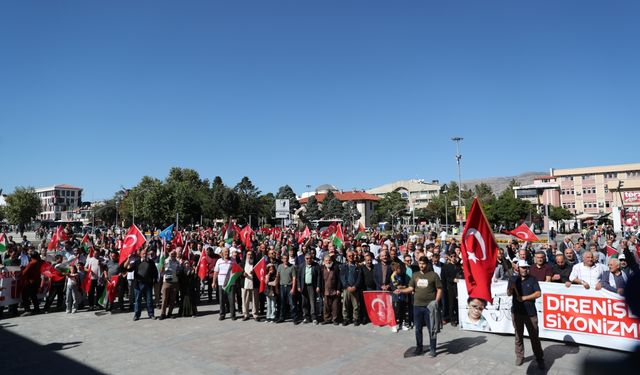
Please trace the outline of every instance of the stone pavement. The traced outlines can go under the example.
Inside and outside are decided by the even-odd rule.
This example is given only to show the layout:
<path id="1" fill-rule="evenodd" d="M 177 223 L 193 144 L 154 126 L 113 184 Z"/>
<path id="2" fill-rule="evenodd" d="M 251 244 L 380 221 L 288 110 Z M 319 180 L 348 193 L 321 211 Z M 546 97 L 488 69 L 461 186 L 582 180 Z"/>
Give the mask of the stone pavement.
<path id="1" fill-rule="evenodd" d="M 553 341 L 542 341 L 548 371 L 538 371 L 530 346 L 526 341 L 526 361 L 520 368 L 514 365 L 514 336 L 462 331 L 447 325 L 438 337 L 437 357 L 413 356 L 415 342 L 413 330 L 393 334 L 390 329 L 369 325 L 357 327 L 300 325 L 296 326 L 289 322 L 281 324 L 247 321 L 218 320 L 217 305 L 204 305 L 198 318 L 180 318 L 161 321 L 144 318 L 136 322 L 132 321 L 132 313 L 111 314 L 83 311 L 76 314 L 57 313 L 0 320 L 0 361 L 3 374 L 54 374 L 64 371 L 74 374 L 142 374 L 352 374 L 408 374 L 426 372 L 433 374 L 568 374 L 579 373 L 585 358 L 623 358 L 625 353 L 592 347 L 569 345 Z"/>

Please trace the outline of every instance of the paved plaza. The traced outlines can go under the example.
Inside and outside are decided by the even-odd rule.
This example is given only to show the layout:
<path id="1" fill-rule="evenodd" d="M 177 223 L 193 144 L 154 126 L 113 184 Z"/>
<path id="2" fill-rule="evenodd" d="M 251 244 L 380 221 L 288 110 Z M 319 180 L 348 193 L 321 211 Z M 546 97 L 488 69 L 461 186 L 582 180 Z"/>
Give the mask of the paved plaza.
<path id="1" fill-rule="evenodd" d="M 159 321 L 144 318 L 136 322 L 132 322 L 133 313 L 80 312 L 76 314 L 56 313 L 0 320 L 0 340 L 3 374 L 31 374 L 75 370 L 69 373 L 146 374 L 371 374 L 408 374 L 417 373 L 444 374 L 512 374 L 535 373 L 568 374 L 579 373 L 585 358 L 622 358 L 624 353 L 586 346 L 575 346 L 553 341 L 542 341 L 548 371 L 538 370 L 528 342 L 526 348 L 527 359 L 521 367 L 514 366 L 514 336 L 462 331 L 447 325 L 438 337 L 437 358 L 430 358 L 425 355 L 414 357 L 414 330 L 392 334 L 391 330 L 370 325 L 356 327 L 300 325 L 296 326 L 289 322 L 279 324 L 249 321 L 218 320 L 217 305 L 201 306 L 201 316 L 194 318 L 182 318 Z"/>

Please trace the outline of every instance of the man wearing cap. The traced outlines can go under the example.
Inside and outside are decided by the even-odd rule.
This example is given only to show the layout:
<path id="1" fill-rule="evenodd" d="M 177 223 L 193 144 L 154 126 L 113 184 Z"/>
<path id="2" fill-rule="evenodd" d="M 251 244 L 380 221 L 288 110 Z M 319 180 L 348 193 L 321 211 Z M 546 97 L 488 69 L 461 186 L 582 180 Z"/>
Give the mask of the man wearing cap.
<path id="1" fill-rule="evenodd" d="M 507 294 L 513 297 L 511 312 L 512 312 L 512 320 L 515 332 L 515 342 L 516 366 L 522 365 L 524 360 L 524 346 L 523 341 L 524 327 L 527 328 L 533 351 L 537 361 L 539 369 L 544 369 L 545 365 L 543 357 L 543 353 L 538 333 L 538 321 L 535 300 L 541 297 L 541 290 L 538 281 L 529 275 L 530 267 L 528 263 L 523 260 L 518 260 L 518 275 L 508 281 Z"/>

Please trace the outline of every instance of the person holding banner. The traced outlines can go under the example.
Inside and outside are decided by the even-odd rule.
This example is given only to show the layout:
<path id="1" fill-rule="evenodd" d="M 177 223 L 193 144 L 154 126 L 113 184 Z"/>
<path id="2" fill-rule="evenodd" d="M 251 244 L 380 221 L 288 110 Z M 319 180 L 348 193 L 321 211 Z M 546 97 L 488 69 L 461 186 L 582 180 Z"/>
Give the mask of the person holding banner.
<path id="1" fill-rule="evenodd" d="M 538 321 L 535 300 L 541 297 L 541 290 L 538 281 L 529 275 L 529 271 L 530 265 L 524 260 L 518 261 L 518 269 L 519 275 L 509 280 L 507 288 L 507 295 L 513 297 L 511 310 L 512 314 L 512 320 L 515 332 L 515 342 L 516 366 L 522 365 L 524 361 L 524 346 L 523 342 L 524 328 L 526 326 L 539 369 L 543 370 L 545 366 L 541 344 L 538 333 Z"/>
<path id="2" fill-rule="evenodd" d="M 429 348 L 429 357 L 436 357 L 436 335 L 439 324 L 437 315 L 438 305 L 442 297 L 442 284 L 440 279 L 434 271 L 428 269 L 429 260 L 424 256 L 419 259 L 419 271 L 413 273 L 409 285 L 405 288 L 399 288 L 394 290 L 393 294 L 407 294 L 414 293 L 413 315 L 416 341 L 416 348 L 414 354 L 419 356 L 423 351 L 423 334 L 422 330 L 425 325 L 428 329 L 430 341 Z"/>

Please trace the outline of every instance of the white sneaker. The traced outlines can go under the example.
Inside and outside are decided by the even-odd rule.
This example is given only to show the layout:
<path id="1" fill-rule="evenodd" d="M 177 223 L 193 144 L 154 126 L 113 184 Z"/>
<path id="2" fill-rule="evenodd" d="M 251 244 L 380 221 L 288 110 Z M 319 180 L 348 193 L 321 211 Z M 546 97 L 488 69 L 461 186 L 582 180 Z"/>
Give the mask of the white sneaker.
<path id="1" fill-rule="evenodd" d="M 77 313 L 77 309 L 73 309 L 72 311 L 72 315 L 73 314 Z"/>
<path id="2" fill-rule="evenodd" d="M 395 327 L 391 327 L 393 328 L 391 329 L 393 333 L 397 333 L 398 332 L 398 328 L 397 326 L 393 326 Z"/>
<path id="3" fill-rule="evenodd" d="M 71 314 L 71 310 L 67 310 L 66 312 L 67 314 Z"/>
<path id="4" fill-rule="evenodd" d="M 408 331 L 409 329 L 409 327 L 405 325 L 403 325 L 402 328 L 403 331 Z"/>

